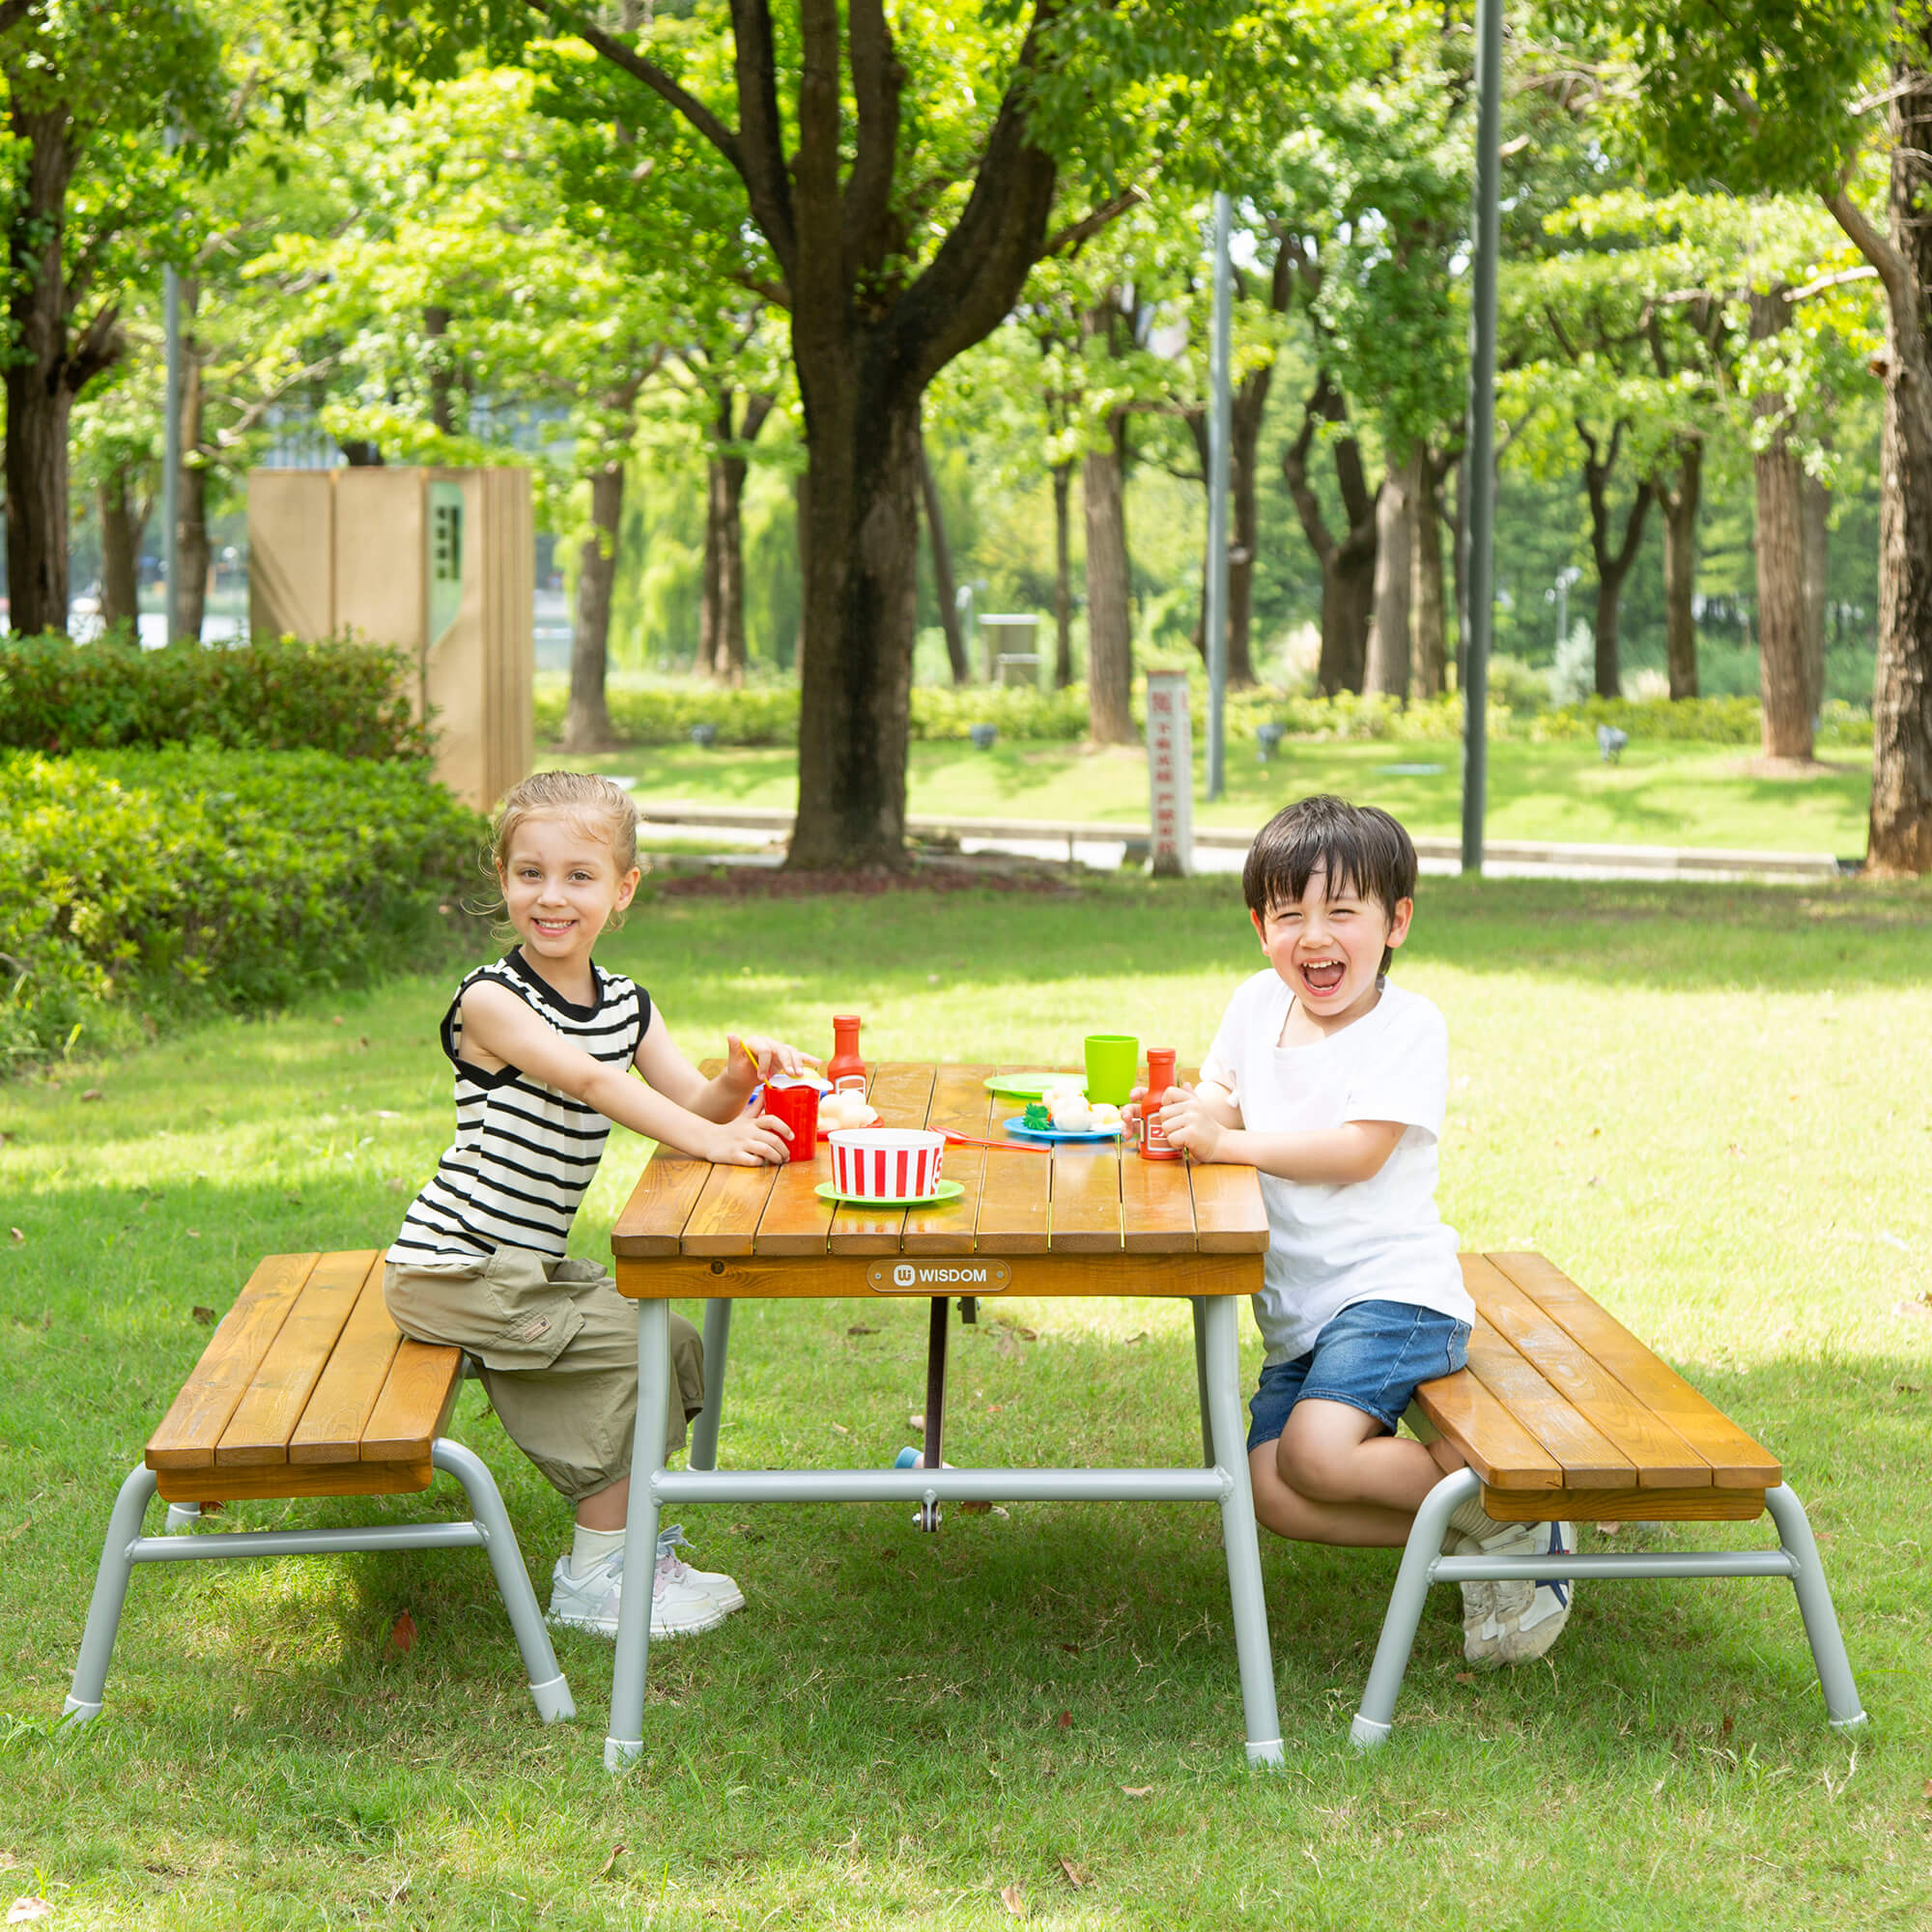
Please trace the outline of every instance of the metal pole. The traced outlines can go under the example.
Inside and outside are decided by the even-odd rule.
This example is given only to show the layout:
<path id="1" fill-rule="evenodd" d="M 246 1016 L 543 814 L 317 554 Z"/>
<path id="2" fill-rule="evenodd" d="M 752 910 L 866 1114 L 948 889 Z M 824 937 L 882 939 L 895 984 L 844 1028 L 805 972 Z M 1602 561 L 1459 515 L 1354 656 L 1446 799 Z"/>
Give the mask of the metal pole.
<path id="1" fill-rule="evenodd" d="M 171 265 L 164 269 L 165 391 L 161 504 L 161 530 L 163 572 L 163 644 L 171 644 L 175 639 L 179 582 L 178 491 L 182 445 L 181 297 L 179 273 Z"/>
<path id="2" fill-rule="evenodd" d="M 1212 329 L 1210 352 L 1210 404 L 1208 427 L 1208 566 L 1204 620 L 1208 684 L 1207 753 L 1207 797 L 1218 801 L 1224 791 L 1224 713 L 1227 668 L 1229 563 L 1228 507 L 1231 428 L 1231 337 L 1230 198 L 1217 190 L 1212 203 L 1213 236 Z"/>
<path id="3" fill-rule="evenodd" d="M 1487 774 L 1486 714 L 1487 668 L 1493 620 L 1494 414 L 1499 237 L 1502 0 L 1477 0 L 1476 79 L 1478 99 L 1473 239 L 1469 433 L 1464 472 L 1468 494 L 1468 635 L 1465 653 L 1465 727 L 1461 864 L 1463 873 L 1482 872 Z"/>

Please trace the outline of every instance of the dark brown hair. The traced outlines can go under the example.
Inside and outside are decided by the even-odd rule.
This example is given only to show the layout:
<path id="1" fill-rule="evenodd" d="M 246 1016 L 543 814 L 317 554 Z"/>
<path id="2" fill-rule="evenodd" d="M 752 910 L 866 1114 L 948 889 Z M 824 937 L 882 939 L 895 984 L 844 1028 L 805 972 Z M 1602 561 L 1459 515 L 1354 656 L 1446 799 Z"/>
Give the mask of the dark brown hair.
<path id="1" fill-rule="evenodd" d="M 1264 921 L 1273 910 L 1299 902 L 1314 872 L 1321 870 L 1329 898 L 1348 893 L 1378 901 L 1393 921 L 1399 901 L 1413 898 L 1418 862 L 1410 837 L 1396 818 L 1377 808 L 1354 806 L 1334 795 L 1310 795 L 1277 813 L 1256 837 L 1243 868 L 1243 892 L 1248 908 Z M 1386 973 L 1393 950 L 1385 947 L 1380 971 Z"/>

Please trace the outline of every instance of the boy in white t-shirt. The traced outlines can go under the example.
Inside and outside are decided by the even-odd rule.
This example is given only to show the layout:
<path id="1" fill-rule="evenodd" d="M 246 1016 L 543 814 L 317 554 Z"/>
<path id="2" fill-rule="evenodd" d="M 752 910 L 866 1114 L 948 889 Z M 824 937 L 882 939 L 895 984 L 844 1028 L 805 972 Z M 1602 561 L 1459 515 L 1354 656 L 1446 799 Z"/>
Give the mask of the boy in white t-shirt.
<path id="1" fill-rule="evenodd" d="M 1405 1439 L 1395 1430 L 1418 1384 L 1463 1367 L 1475 1310 L 1462 1283 L 1455 1232 L 1441 1222 L 1435 1199 L 1447 1085 L 1447 1028 L 1431 1001 L 1389 984 L 1384 975 L 1410 927 L 1417 865 L 1409 835 L 1386 812 L 1317 795 L 1283 810 L 1259 834 L 1244 866 L 1244 895 L 1268 966 L 1236 990 L 1202 1069 L 1200 1088 L 1172 1090 L 1159 1115 L 1166 1138 L 1197 1158 L 1256 1167 L 1271 1230 L 1263 1289 L 1253 1305 L 1266 1348 L 1248 1443 L 1257 1520 L 1287 1538 L 1352 1546 L 1402 1546 L 1424 1495 L 1463 1460 L 1445 1443 Z M 1468 1661 L 1489 1666 L 1543 1655 L 1569 1617 L 1570 1584 L 1550 1581 L 1463 1584 L 1464 1646 Z M 1452 1518 L 1451 1541 L 1459 1550 L 1568 1555 L 1576 1544 L 1570 1524 L 1498 1524 L 1471 1497 Z"/>

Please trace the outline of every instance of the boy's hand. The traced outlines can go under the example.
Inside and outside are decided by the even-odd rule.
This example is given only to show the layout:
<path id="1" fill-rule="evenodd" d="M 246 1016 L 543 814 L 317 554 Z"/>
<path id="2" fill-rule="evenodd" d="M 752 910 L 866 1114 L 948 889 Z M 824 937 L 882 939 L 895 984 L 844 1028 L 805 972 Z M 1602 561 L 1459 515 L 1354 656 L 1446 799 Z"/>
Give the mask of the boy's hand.
<path id="1" fill-rule="evenodd" d="M 790 1128 L 783 1122 L 762 1114 L 756 1118 L 741 1117 L 714 1129 L 706 1138 L 709 1145 L 694 1151 L 716 1164 L 750 1165 L 781 1164 L 789 1158 Z"/>
<path id="2" fill-rule="evenodd" d="M 817 1059 L 787 1043 L 753 1034 L 736 1036 L 726 1033 L 726 1074 L 748 1094 L 753 1086 L 778 1074 L 797 1078 L 808 1065 L 816 1066 L 820 1064 Z M 756 1063 L 755 1078 L 753 1071 L 753 1060 Z"/>
<path id="3" fill-rule="evenodd" d="M 1213 1161 L 1227 1128 L 1213 1114 L 1203 1095 L 1191 1087 L 1177 1084 L 1166 1091 L 1159 1113 L 1160 1128 L 1169 1145 L 1179 1148 L 1205 1163 Z"/>

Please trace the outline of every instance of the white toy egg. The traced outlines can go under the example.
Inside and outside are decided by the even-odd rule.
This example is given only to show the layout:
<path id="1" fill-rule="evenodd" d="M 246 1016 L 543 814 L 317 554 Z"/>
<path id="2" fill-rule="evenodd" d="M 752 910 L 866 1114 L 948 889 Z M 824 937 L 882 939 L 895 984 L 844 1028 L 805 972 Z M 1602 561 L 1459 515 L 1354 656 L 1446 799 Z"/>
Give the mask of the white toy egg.
<path id="1" fill-rule="evenodd" d="M 1084 1095 L 1074 1093 L 1058 1092 L 1050 1097 L 1048 1103 L 1050 1116 L 1056 1130 L 1070 1132 L 1082 1132 L 1090 1130 L 1092 1117 L 1091 1109 Z"/>

